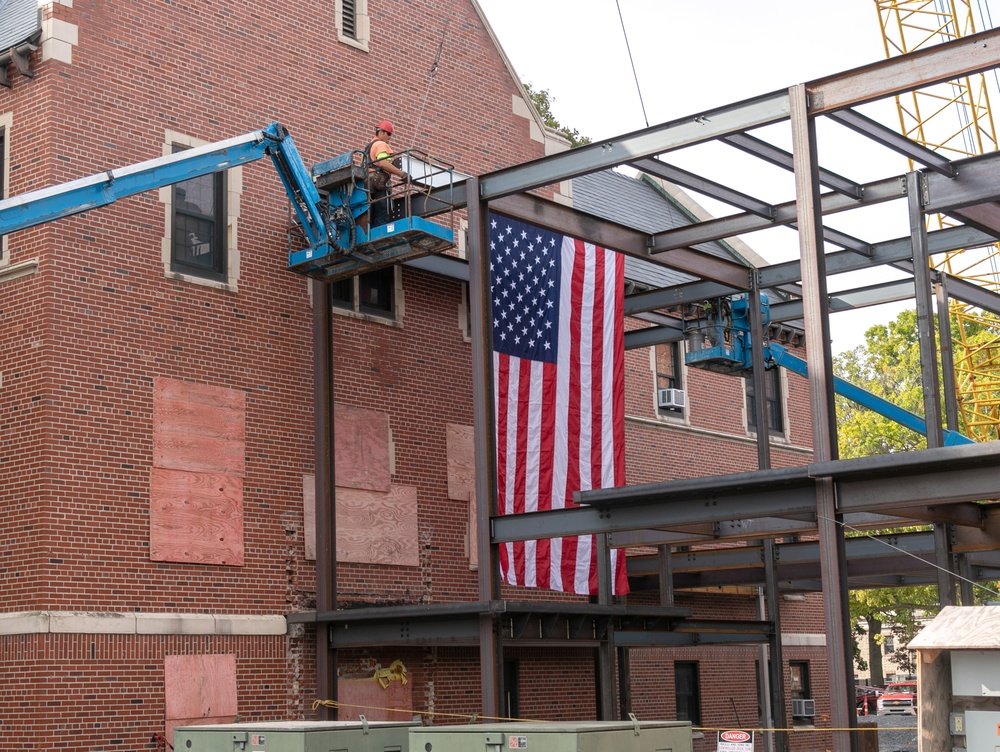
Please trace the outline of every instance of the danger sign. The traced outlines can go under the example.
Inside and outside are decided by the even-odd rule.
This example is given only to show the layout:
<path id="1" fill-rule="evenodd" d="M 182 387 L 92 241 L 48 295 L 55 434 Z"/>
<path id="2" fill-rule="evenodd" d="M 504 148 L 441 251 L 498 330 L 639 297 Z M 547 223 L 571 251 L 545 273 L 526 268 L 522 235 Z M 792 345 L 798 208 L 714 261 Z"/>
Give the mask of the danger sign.
<path id="1" fill-rule="evenodd" d="M 735 730 L 718 731 L 717 752 L 753 752 L 754 748 L 754 735 L 753 731 Z"/>

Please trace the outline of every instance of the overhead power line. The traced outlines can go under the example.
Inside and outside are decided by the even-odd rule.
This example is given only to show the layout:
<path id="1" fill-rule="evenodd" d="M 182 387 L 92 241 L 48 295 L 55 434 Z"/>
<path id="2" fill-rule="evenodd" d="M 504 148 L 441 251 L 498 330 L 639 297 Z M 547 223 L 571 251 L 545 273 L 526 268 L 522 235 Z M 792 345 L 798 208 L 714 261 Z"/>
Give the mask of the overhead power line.
<path id="1" fill-rule="evenodd" d="M 615 0 L 630 62 L 641 106 L 646 127 L 650 126 L 646 111 L 637 75 L 626 29 L 620 7 L 619 0 Z"/>

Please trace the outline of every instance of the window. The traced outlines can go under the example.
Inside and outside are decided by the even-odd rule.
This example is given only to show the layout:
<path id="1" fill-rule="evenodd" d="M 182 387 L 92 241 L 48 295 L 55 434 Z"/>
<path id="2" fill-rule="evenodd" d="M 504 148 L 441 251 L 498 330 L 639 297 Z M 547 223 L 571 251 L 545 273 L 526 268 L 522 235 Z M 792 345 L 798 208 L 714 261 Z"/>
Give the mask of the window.
<path id="1" fill-rule="evenodd" d="M 765 371 L 766 401 L 766 410 L 769 432 L 773 435 L 783 436 L 784 430 L 782 383 L 782 376 L 780 370 L 775 368 Z M 747 424 L 749 430 L 756 431 L 756 392 L 753 377 L 748 377 L 744 380 L 746 396 Z"/>
<path id="2" fill-rule="evenodd" d="M 7 159 L 6 128 L 3 127 L 3 123 L 0 123 L 0 200 L 7 197 L 6 190 L 7 184 L 6 171 Z M 6 248 L 6 235 L 0 241 L 0 266 L 8 263 Z"/>
<path id="3" fill-rule="evenodd" d="M 233 167 L 228 170 L 195 178 L 159 189 L 159 199 L 165 208 L 165 228 L 161 252 L 165 275 L 170 278 L 236 292 L 239 278 L 238 225 L 242 187 L 242 167 Z M 207 143 L 180 133 L 167 130 L 162 153 L 169 156 Z"/>
<path id="4" fill-rule="evenodd" d="M 171 269 L 176 272 L 223 280 L 226 272 L 226 173 L 223 171 L 174 184 L 172 200 L 173 211 Z M 175 146 L 173 150 L 176 154 L 188 148 Z"/>
<path id="5" fill-rule="evenodd" d="M 471 342 L 472 332 L 472 324 L 471 295 L 470 285 L 467 281 L 462 284 L 462 303 L 459 312 L 459 327 L 463 333 L 463 338 L 467 341 Z"/>
<path id="6" fill-rule="evenodd" d="M 681 389 L 681 370 L 682 360 L 680 342 L 669 342 L 654 346 L 654 351 L 656 382 L 657 409 L 659 415 L 679 415 L 683 413 L 683 407 L 677 406 L 663 406 L 659 400 L 660 390 L 665 389 Z"/>
<path id="7" fill-rule="evenodd" d="M 808 661 L 789 661 L 790 685 L 789 684 L 790 699 L 812 699 L 809 672 L 809 665 Z"/>
<path id="8" fill-rule="evenodd" d="M 338 34 L 338 41 L 368 52 L 368 44 L 370 37 L 368 9 L 368 0 L 336 0 L 335 23 Z"/>
<path id="9" fill-rule="evenodd" d="M 397 319 L 397 286 L 399 282 L 397 267 L 391 266 L 332 283 L 331 288 L 332 304 L 335 308 L 363 315 L 393 320 Z"/>
<path id="10" fill-rule="evenodd" d="M 894 642 L 894 638 L 891 636 L 886 636 L 884 639 L 884 651 L 883 651 L 885 655 L 892 655 L 895 651 Z"/>
<path id="11" fill-rule="evenodd" d="M 675 674 L 676 720 L 689 721 L 695 726 L 699 726 L 701 722 L 698 674 L 698 662 L 675 662 L 674 666 Z"/>
<path id="12" fill-rule="evenodd" d="M 519 675 L 519 665 L 517 661 L 513 660 L 508 660 L 503 663 L 504 672 L 505 713 L 507 718 L 517 718 L 520 716 L 518 683 Z"/>

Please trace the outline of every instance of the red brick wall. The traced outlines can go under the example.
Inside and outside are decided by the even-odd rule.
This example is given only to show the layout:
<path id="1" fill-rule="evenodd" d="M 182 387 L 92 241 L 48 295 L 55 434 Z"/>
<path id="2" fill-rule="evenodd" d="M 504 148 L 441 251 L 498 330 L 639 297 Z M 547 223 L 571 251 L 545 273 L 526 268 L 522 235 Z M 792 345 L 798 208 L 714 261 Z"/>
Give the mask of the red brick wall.
<path id="1" fill-rule="evenodd" d="M 0 689 L 0 727 L 4 750 L 128 750 L 155 749 L 150 737 L 165 726 L 163 656 L 180 653 L 233 654 L 236 658 L 238 688 L 237 705 L 242 720 L 267 720 L 302 713 L 301 704 L 289 695 L 287 677 L 292 673 L 286 637 L 186 636 L 182 637 L 64 634 L 0 636 L 0 670 L 5 678 Z"/>
<path id="2" fill-rule="evenodd" d="M 313 463 L 311 308 L 305 280 L 285 271 L 287 199 L 272 168 L 264 162 L 244 167 L 238 232 L 241 270 L 238 294 L 164 278 L 160 253 L 165 211 L 154 191 L 9 237 L 12 262 L 38 258 L 38 273 L 0 284 L 0 495 L 0 585 L 4 611 L 53 610 L 278 614 L 314 606 L 314 568 L 304 559 L 301 483 Z M 542 146 L 528 138 L 528 122 L 510 113 L 515 86 L 470 5 L 450 0 L 372 2 L 370 55 L 334 42 L 333 4 L 132 2 L 126 7 L 76 0 L 72 7 L 53 5 L 54 15 L 80 28 L 72 64 L 36 61 L 34 80 L 15 75 L 13 89 L 0 89 L 0 111 L 13 113 L 9 190 L 14 194 L 161 155 L 165 129 L 217 141 L 279 121 L 288 127 L 308 164 L 366 144 L 374 122 L 387 116 L 396 123 L 396 147 L 416 145 L 474 175 L 539 156 Z M 337 572 L 341 602 L 445 602 L 477 598 L 476 577 L 464 560 L 465 504 L 446 497 L 445 424 L 472 424 L 470 347 L 459 328 L 460 283 L 409 270 L 403 272 L 404 312 L 401 328 L 335 316 L 333 338 L 336 400 L 388 413 L 395 450 L 395 482 L 417 487 L 421 568 L 346 565 Z M 0 718 L 8 742 L 74 749 L 148 748 L 151 734 L 162 729 L 162 657 L 171 652 L 236 654 L 241 716 L 248 719 L 309 716 L 315 681 L 315 636 L 307 629 L 301 638 L 213 637 L 3 636 L 5 668 L 19 679 L 0 689 Z M 149 561 L 149 476 L 152 463 L 153 383 L 157 376 L 240 390 L 246 394 L 246 455 L 243 508 L 245 559 L 242 567 Z M 748 440 L 728 444 L 722 453 L 715 435 L 681 433 L 633 422 L 628 427 L 629 479 L 638 482 L 702 472 L 694 462 L 713 455 L 718 463 L 703 473 L 751 470 L 756 452 Z M 594 718 L 593 660 L 590 650 L 522 650 L 522 716 L 558 719 Z M 384 666 L 400 654 L 411 668 L 417 707 L 465 714 L 480 711 L 477 651 L 453 648 L 385 655 Z M 739 380 L 692 373 L 693 426 L 741 434 Z M 644 352 L 629 355 L 629 415 L 651 417 L 652 375 Z M 448 12 L 453 12 L 440 68 L 428 92 L 426 77 Z M 775 465 L 804 463 L 801 453 L 775 450 Z M 793 444 L 808 444 L 808 430 L 793 435 Z"/>

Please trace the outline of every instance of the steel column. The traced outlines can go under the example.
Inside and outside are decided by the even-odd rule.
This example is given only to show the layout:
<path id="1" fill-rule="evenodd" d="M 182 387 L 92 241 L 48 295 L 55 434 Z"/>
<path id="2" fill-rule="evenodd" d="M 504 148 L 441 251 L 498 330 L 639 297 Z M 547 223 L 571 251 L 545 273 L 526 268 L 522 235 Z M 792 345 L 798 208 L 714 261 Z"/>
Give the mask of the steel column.
<path id="1" fill-rule="evenodd" d="M 953 343 L 950 326 L 950 298 L 948 290 L 948 275 L 938 274 L 938 279 L 935 285 L 935 293 L 938 315 L 938 329 L 940 341 L 942 389 L 944 394 L 945 416 L 945 425 L 949 430 L 959 432 L 959 424 Z"/>
<path id="2" fill-rule="evenodd" d="M 597 681 L 598 720 L 615 720 L 614 685 L 615 661 L 614 623 L 609 624 L 604 638 L 595 650 L 595 670 Z M 607 542 L 608 534 L 596 534 L 595 538 L 598 576 L 598 604 L 606 606 L 612 605 L 612 574 L 610 564 L 610 549 Z M 624 696 L 619 699 L 624 702 Z"/>
<path id="3" fill-rule="evenodd" d="M 492 381 L 491 311 L 489 261 L 484 255 L 489 247 L 487 203 L 473 200 L 468 203 L 468 234 L 469 284 L 473 370 L 475 481 L 478 549 L 480 553 L 478 572 L 479 600 L 485 602 L 499 599 L 499 561 L 497 548 L 491 544 L 490 519 L 497 509 L 493 392 Z M 491 612 L 480 615 L 480 649 L 482 712 L 488 716 L 499 716 L 503 695 L 503 650 L 496 617 Z M 470 197 L 478 196 L 478 179 L 473 177 L 467 181 Z"/>
<path id="4" fill-rule="evenodd" d="M 926 177 L 915 171 L 906 174 L 907 200 L 910 228 L 917 321 L 917 331 L 920 359 L 927 446 L 932 449 L 944 446 L 933 315 L 933 300 L 927 234 L 923 207 L 925 203 Z M 934 529 L 936 570 L 939 606 L 956 604 L 953 584 L 948 524 L 936 523 Z M 947 321 L 948 313 L 946 309 L 944 315 Z"/>
<path id="5" fill-rule="evenodd" d="M 773 625 L 773 632 L 768 646 L 767 663 L 762 663 L 762 670 L 766 665 L 768 682 L 765 687 L 770 714 L 769 721 L 773 719 L 773 727 L 783 729 L 788 727 L 785 705 L 783 658 L 781 635 L 780 603 L 775 560 L 776 556 L 776 547 L 773 539 L 768 538 L 762 541 L 762 554 L 764 559 L 765 579 L 765 591 L 767 612 Z M 788 732 L 780 731 L 775 734 L 773 742 L 776 752 L 786 752 L 789 748 Z"/>
<path id="6" fill-rule="evenodd" d="M 797 216 L 802 270 L 808 367 L 813 425 L 814 456 L 821 461 L 836 458 L 836 432 L 829 321 L 824 250 L 822 244 L 815 124 L 810 115 L 806 87 L 799 85 L 791 88 L 789 93 L 795 174 Z M 844 538 L 839 528 L 832 478 L 821 478 L 816 480 L 816 505 L 828 646 L 832 725 L 836 728 L 856 727 L 856 717 L 848 709 L 848 690 L 847 609 L 843 599 L 843 563 L 839 542 Z M 849 734 L 834 734 L 833 752 L 850 752 L 853 745 Z M 849 708 L 853 712 L 853 696 Z"/>
<path id="7" fill-rule="evenodd" d="M 313 303 L 314 396 L 314 415 L 315 455 L 314 480 L 316 544 L 316 612 L 333 611 L 336 607 L 336 591 L 334 457 L 334 412 L 331 303 L 330 282 L 311 280 Z M 316 624 L 317 698 L 337 701 L 336 671 L 336 649 L 331 649 L 327 624 Z M 338 710 L 322 706 L 317 710 L 320 717 L 326 719 L 336 719 Z"/>

